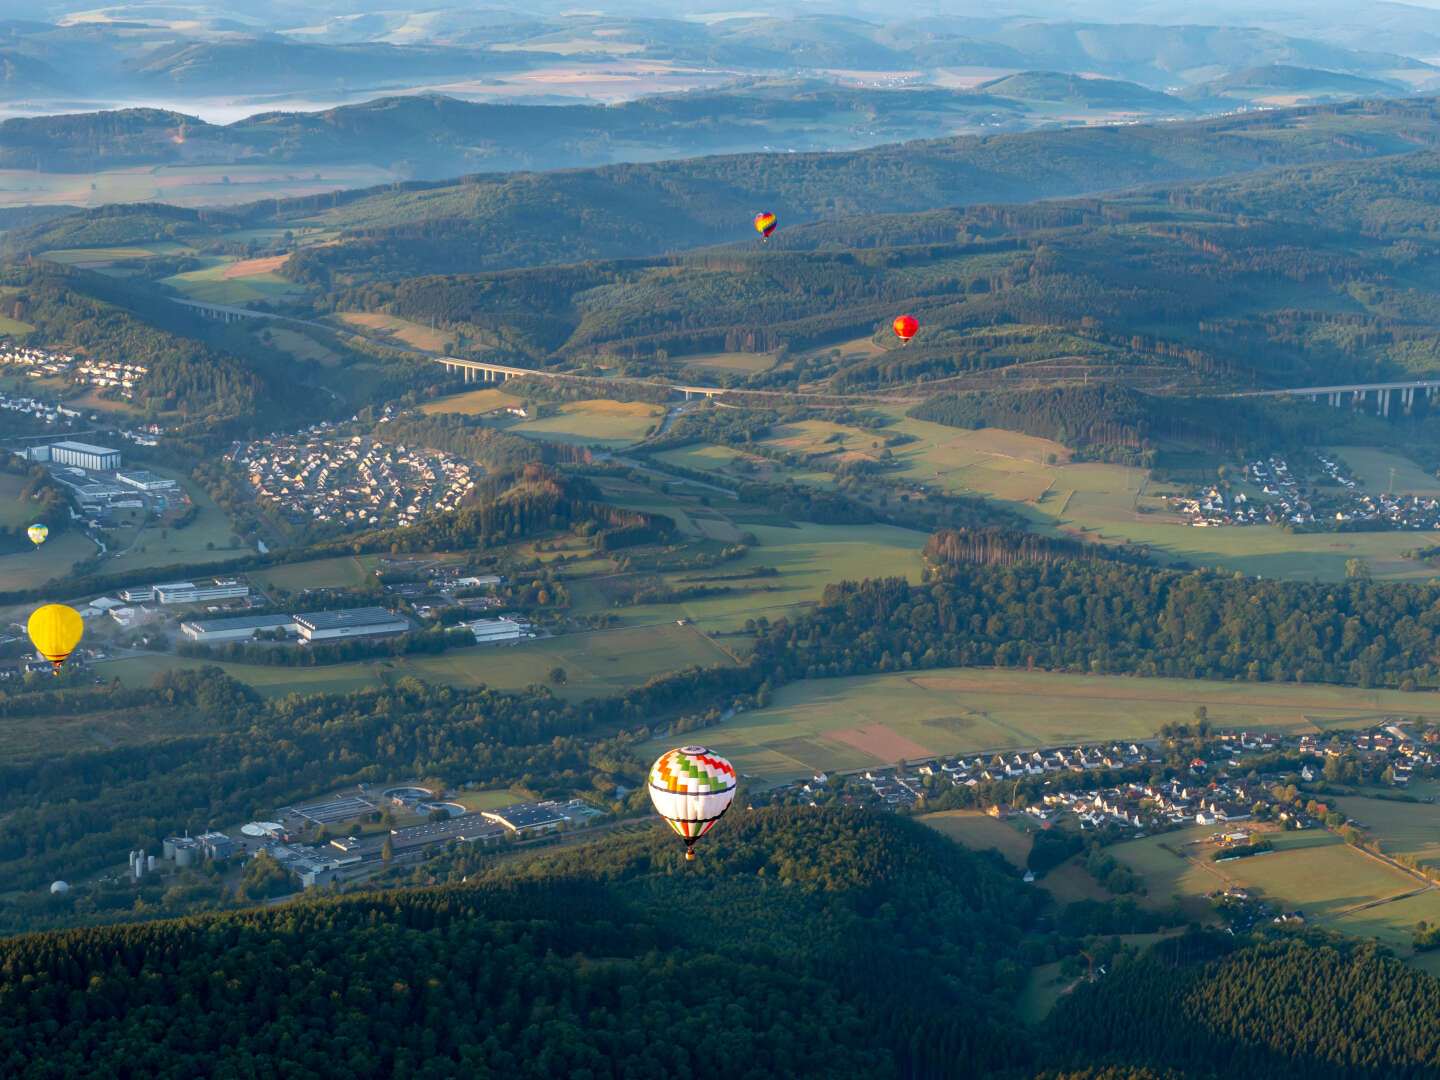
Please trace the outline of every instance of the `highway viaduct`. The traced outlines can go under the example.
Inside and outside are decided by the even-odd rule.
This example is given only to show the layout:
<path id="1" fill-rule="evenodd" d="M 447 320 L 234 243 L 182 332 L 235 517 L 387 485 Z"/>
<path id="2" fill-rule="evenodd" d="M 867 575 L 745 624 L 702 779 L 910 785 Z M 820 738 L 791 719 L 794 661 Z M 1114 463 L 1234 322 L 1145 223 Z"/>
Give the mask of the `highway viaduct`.
<path id="1" fill-rule="evenodd" d="M 1429 400 L 1440 388 L 1440 379 L 1417 379 L 1415 380 L 1377 383 L 1303 387 L 1278 390 L 1243 392 L 1232 397 L 1283 396 L 1305 398 L 1318 402 L 1322 400 L 1335 407 L 1347 406 L 1355 409 L 1368 408 L 1373 394 L 1375 415 L 1388 417 L 1394 404 L 1407 411 L 1413 404 L 1417 395 L 1422 394 Z"/>

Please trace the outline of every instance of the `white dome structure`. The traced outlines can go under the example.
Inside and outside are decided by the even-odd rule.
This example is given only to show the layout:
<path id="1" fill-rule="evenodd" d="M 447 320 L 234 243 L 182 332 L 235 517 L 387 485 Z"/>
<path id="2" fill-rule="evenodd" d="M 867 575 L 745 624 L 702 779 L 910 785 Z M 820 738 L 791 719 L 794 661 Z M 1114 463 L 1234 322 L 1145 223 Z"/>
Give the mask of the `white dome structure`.
<path id="1" fill-rule="evenodd" d="M 68 892 L 70 888 L 67 882 L 60 880 L 56 880 L 50 885 L 50 894 L 63 894 Z"/>

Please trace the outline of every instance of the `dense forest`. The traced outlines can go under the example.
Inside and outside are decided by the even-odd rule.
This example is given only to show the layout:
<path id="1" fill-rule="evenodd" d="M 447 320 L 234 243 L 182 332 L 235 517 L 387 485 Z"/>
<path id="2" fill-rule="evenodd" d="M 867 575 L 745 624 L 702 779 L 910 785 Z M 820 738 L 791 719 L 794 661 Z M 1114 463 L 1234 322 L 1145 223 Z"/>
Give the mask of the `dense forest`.
<path id="1" fill-rule="evenodd" d="M 1103 561 L 1035 561 L 1006 566 L 956 562 L 935 583 L 915 587 L 900 579 L 828 585 L 822 604 L 811 614 L 773 624 L 761 638 L 753 662 L 795 678 L 954 665 L 984 665 L 1153 676 L 1311 682 L 1410 689 L 1440 684 L 1431 641 L 1440 620 L 1440 586 L 1353 581 L 1342 585 L 1249 579 L 1207 571 L 1185 572 Z"/>
<path id="2" fill-rule="evenodd" d="M 6 1074 L 56 1078 L 107 1073 L 162 1077 L 280 1075 L 297 1068 L 316 1076 L 446 1078 L 459 1076 L 620 1077 L 716 1074 L 719 1060 L 728 1076 L 828 1075 L 878 1078 L 951 1075 L 958 1061 L 987 1071 L 1027 1056 L 1001 1023 L 1023 977 L 1026 951 L 1053 955 L 1065 942 L 1032 931 L 1040 897 L 997 859 L 972 853 L 902 819 L 838 812 L 757 811 L 715 829 L 700 864 L 682 868 L 674 837 L 661 831 L 601 844 L 474 885 L 344 898 L 207 918 L 14 938 L 0 944 L 0 1067 Z M 132 1022 L 143 1012 L 155 1028 L 142 1033 Z"/>
<path id="3" fill-rule="evenodd" d="M 1378 1077 L 1423 1077 L 1440 1075 L 1440 980 L 1402 965 L 1379 946 L 1316 933 L 1243 946 L 1230 939 L 1198 935 L 1163 943 L 1138 959 L 1121 959 L 1098 985 L 1062 999 L 1049 1024 L 1058 1045 L 1074 1063 L 1173 1069 L 1182 1077 L 1265 1077 L 1277 1080 L 1367 1080 Z"/>
<path id="4" fill-rule="evenodd" d="M 903 817 L 853 810 L 753 810 L 721 821 L 692 865 L 663 827 L 505 862 L 468 883 L 321 899 L 204 917 L 13 937 L 0 942 L 0 1066 L 7 1074 L 60 1079 L 93 1075 L 204 1076 L 469 1077 L 804 1076 L 891 1078 L 1003 1077 L 1007 1080 L 1341 1080 L 1430 1075 L 1437 1069 L 1436 979 L 1402 966 L 1377 946 L 1344 942 L 1319 932 L 1245 940 L 1195 933 L 1170 938 L 1137 958 L 1109 948 L 1110 968 L 1096 983 L 1074 987 L 1040 1028 L 1026 1030 L 1012 1011 L 1030 966 L 1069 956 L 1087 944 L 1046 921 L 1046 896 L 992 853 L 974 853 Z"/>

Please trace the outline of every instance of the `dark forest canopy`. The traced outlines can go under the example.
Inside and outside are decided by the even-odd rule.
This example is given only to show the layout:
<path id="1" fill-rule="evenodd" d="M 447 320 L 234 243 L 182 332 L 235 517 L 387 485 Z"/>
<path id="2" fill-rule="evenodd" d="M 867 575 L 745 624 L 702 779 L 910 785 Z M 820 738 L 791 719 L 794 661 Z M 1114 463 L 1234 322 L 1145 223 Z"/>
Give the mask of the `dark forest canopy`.
<path id="1" fill-rule="evenodd" d="M 1045 924 L 1045 895 L 992 853 L 976 854 L 899 815 L 793 807 L 732 815 L 711 832 L 699 862 L 684 864 L 677 840 L 661 826 L 507 864 L 471 883 L 324 899 L 197 918 L 21 936 L 0 941 L 0 1066 L 8 1075 L 62 1078 L 133 1073 L 165 1078 L 273 1075 L 430 1080 L 481 1076 L 622 1078 L 666 1076 L 932 1078 L 988 1077 L 997 1080 L 1365 1080 L 1432 1075 L 1438 1067 L 1437 979 L 1404 967 L 1375 945 L 1347 943 L 1320 933 L 1240 940 L 1193 933 L 1167 940 L 1137 959 L 1120 955 L 1100 982 L 1073 988 L 1044 1025 L 1027 1030 L 1012 1011 L 1031 966 L 1074 954 L 1084 944 Z"/>
<path id="2" fill-rule="evenodd" d="M 678 1075 L 892 1077 L 948 1074 L 958 1060 L 981 1070 L 1025 1060 L 1001 1023 L 1024 978 L 1022 942 L 1031 931 L 1040 896 L 997 858 L 972 853 L 904 819 L 853 812 L 816 812 L 754 811 L 715 829 L 699 866 L 682 867 L 676 840 L 658 825 L 646 835 L 605 842 L 482 884 L 309 902 L 218 917 L 21 937 L 0 942 L 0 1068 L 10 1075 L 250 1076 L 254 1068 L 304 1067 L 315 1076 L 443 1078 L 481 1076 L 621 1078 Z M 1037 935 L 1028 947 L 1052 954 L 1063 942 Z M 142 1013 L 155 1021 L 151 1031 L 133 1023 Z"/>
<path id="3" fill-rule="evenodd" d="M 1412 689 L 1440 685 L 1433 649 L 1434 632 L 1440 625 L 1440 586 L 1367 582 L 1320 584 L 1254 579 L 1205 571 L 1187 572 L 1098 561 L 1058 561 L 1002 566 L 955 563 L 933 585 L 913 586 L 900 579 L 831 585 L 815 613 L 773 625 L 761 639 L 753 662 L 791 677 L 819 677 L 956 665 L 1036 666 L 1054 670 L 1174 677 L 1317 682 Z"/>

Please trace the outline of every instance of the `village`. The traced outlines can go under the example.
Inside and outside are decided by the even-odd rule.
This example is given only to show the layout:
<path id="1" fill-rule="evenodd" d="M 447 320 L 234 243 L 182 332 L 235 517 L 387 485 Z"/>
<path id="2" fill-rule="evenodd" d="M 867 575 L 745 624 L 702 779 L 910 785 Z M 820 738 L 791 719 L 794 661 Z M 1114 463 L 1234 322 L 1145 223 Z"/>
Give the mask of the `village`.
<path id="1" fill-rule="evenodd" d="M 1279 524 L 1329 531 L 1360 528 L 1369 530 L 1440 529 L 1440 498 L 1365 491 L 1337 459 L 1324 453 L 1316 453 L 1318 466 L 1326 484 L 1306 487 L 1297 481 L 1285 459 L 1274 455 L 1252 461 L 1245 468 L 1245 479 L 1259 494 L 1234 489 L 1235 485 L 1204 484 L 1188 494 L 1171 498 L 1171 508 L 1195 528 Z"/>
<path id="2" fill-rule="evenodd" d="M 917 808 L 956 787 L 975 789 L 984 808 L 996 816 L 1020 815 L 1043 828 L 1063 824 L 1085 831 L 1113 828 L 1137 834 L 1193 825 L 1225 827 L 1253 820 L 1267 820 L 1293 830 L 1320 825 L 1329 809 L 1322 800 L 1297 800 L 1291 785 L 1325 782 L 1355 784 L 1368 777 L 1375 785 L 1405 791 L 1416 777 L 1440 773 L 1440 730 L 1429 728 L 1415 735 L 1403 721 L 1361 730 L 1293 737 L 1273 733 L 1219 732 L 1206 736 L 1198 753 L 1185 752 L 1180 759 L 1162 749 L 1164 739 L 956 757 L 866 770 L 844 776 L 820 774 L 772 792 L 775 798 L 813 805 L 842 787 L 849 799 L 896 811 Z M 1105 783 L 1085 784 L 1079 777 L 1105 771 Z"/>
<path id="3" fill-rule="evenodd" d="M 483 472 L 482 467 L 446 452 L 383 443 L 363 436 L 334 437 L 328 425 L 319 425 L 294 436 L 273 436 L 266 440 L 235 443 L 225 458 L 243 469 L 257 498 L 277 506 L 293 523 L 306 521 L 347 526 L 408 525 L 427 514 L 455 509 Z"/>
<path id="4" fill-rule="evenodd" d="M 75 383 L 115 391 L 123 398 L 133 399 L 135 387 L 148 370 L 147 365 L 76 357 L 37 348 L 9 344 L 0 347 L 0 364 L 22 368 L 27 376 L 38 378 L 63 378 Z"/>

